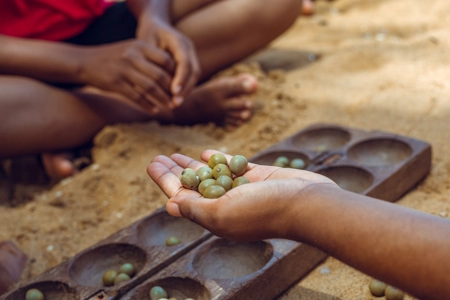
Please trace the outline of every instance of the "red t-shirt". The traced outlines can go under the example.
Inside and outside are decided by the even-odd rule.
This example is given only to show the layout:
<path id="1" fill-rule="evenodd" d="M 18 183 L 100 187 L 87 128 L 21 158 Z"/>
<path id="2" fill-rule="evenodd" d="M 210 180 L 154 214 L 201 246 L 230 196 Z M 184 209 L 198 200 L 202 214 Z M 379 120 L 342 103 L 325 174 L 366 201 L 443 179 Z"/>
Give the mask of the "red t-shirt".
<path id="1" fill-rule="evenodd" d="M 102 15 L 106 9 L 114 3 L 107 0 L 0 0 L 0 34 L 18 37 L 57 41 L 64 40 L 74 36 L 85 30 L 94 19 Z"/>

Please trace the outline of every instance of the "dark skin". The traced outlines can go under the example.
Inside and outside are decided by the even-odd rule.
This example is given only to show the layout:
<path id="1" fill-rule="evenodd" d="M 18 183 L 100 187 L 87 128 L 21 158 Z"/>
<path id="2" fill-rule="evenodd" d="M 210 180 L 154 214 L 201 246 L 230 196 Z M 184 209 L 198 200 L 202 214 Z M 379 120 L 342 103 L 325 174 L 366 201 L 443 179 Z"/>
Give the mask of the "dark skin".
<path id="1" fill-rule="evenodd" d="M 220 125 L 240 126 L 252 116 L 253 100 L 258 84 L 257 79 L 249 74 L 217 78 L 211 76 L 226 67 L 241 60 L 265 46 L 291 26 L 298 16 L 302 2 L 294 0 L 131 0 L 126 2 L 138 22 L 136 39 L 98 46 L 77 46 L 63 43 L 0 36 L 0 120 L 0 159 L 23 155 L 41 153 L 47 174 L 56 179 L 73 175 L 77 171 L 70 160 L 70 149 L 86 145 L 106 125 L 131 122 L 156 121 L 173 124 L 184 125 L 213 122 Z M 85 88 L 73 90 L 59 89 L 45 82 L 81 83 Z"/>
<path id="2" fill-rule="evenodd" d="M 0 57 L 9 58 L 0 61 L 0 68 L 3 74 L 20 75 L 51 82 L 67 82 L 88 85 L 107 91 L 116 92 L 128 99 L 140 105 L 146 111 L 152 114 L 158 113 L 159 107 L 172 109 L 181 104 L 186 94 L 192 90 L 200 77 L 200 66 L 194 46 L 188 37 L 181 33 L 172 26 L 169 14 L 169 1 L 155 0 L 150 1 L 132 0 L 126 2 L 138 20 L 137 39 L 106 45 L 91 47 L 81 47 L 59 43 L 21 39 L 4 36 L 0 36 L 0 42 L 3 46 L 0 52 Z"/>
<path id="3" fill-rule="evenodd" d="M 169 214 L 189 219 L 204 227 L 216 235 L 240 241 L 252 241 L 271 238 L 282 238 L 307 243 L 324 251 L 345 263 L 363 272 L 399 288 L 421 299 L 447 299 L 450 292 L 450 275 L 448 271 L 450 267 L 450 220 L 343 190 L 326 177 L 306 171 L 250 164 L 245 176 L 251 183 L 231 190 L 218 199 L 204 199 L 198 192 L 186 189 L 181 186 L 178 176 L 185 167 L 197 169 L 206 164 L 181 154 L 175 154 L 170 157 L 160 156 L 155 157 L 147 169 L 148 175 L 156 182 L 169 198 L 166 208 Z M 207 150 L 201 154 L 202 161 L 208 161 L 209 157 L 218 151 Z"/>

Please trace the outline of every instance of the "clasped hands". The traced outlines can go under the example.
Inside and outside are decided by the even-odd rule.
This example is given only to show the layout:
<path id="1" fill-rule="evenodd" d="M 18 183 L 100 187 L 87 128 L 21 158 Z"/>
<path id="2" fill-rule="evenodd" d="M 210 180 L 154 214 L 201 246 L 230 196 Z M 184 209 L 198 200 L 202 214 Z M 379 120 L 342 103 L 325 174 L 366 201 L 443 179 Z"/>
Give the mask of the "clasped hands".
<path id="1" fill-rule="evenodd" d="M 197 83 L 200 77 L 200 66 L 194 46 L 190 39 L 168 23 L 157 18 L 148 18 L 139 24 L 136 35 L 136 39 L 98 46 L 86 47 L 83 51 L 79 75 L 81 82 L 98 88 L 107 91 L 119 93 L 129 101 L 151 115 L 158 113 L 162 109 L 173 109 L 182 104 L 185 98 Z"/>

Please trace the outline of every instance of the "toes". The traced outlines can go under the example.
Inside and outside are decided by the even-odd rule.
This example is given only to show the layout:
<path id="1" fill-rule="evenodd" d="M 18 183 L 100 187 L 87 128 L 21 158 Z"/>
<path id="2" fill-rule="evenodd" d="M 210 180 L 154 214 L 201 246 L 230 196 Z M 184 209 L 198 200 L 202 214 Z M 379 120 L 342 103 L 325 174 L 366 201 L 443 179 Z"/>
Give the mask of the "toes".
<path id="1" fill-rule="evenodd" d="M 253 76 L 249 74 L 241 74 L 240 76 L 228 78 L 224 78 L 224 80 L 228 80 L 227 96 L 229 97 L 236 96 L 244 94 L 250 94 L 255 93 L 258 87 L 258 83 L 257 79 Z"/>
<path id="2" fill-rule="evenodd" d="M 246 98 L 237 98 L 239 97 L 235 98 L 228 99 L 225 104 L 226 104 L 226 109 L 231 110 L 229 111 L 244 110 L 250 110 L 252 109 L 254 105 L 253 100 Z"/>
<path id="3" fill-rule="evenodd" d="M 312 0 L 303 0 L 302 7 L 302 14 L 305 15 L 312 15 L 314 12 L 314 3 L 313 5 Z"/>
<path id="4" fill-rule="evenodd" d="M 57 154 L 43 153 L 42 156 L 42 161 L 47 173 L 50 178 L 55 179 L 62 179 L 70 176 L 75 174 L 76 170 L 72 162 L 68 158 L 67 154 Z"/>

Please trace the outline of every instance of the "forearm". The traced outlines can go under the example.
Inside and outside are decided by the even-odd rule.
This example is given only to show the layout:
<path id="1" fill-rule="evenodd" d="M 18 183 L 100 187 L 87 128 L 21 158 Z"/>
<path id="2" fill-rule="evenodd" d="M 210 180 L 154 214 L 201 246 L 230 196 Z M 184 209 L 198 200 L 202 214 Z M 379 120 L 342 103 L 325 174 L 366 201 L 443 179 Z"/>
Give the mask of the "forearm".
<path id="1" fill-rule="evenodd" d="M 81 83 L 79 78 L 80 66 L 80 60 L 83 51 L 80 47 L 69 45 L 63 43 L 24 39 L 0 35 L 0 69 L 0 74 L 27 76 L 41 80 L 52 82 L 62 82 Z"/>
<path id="2" fill-rule="evenodd" d="M 314 188 L 307 190 L 306 198 L 297 201 L 292 213 L 297 221 L 291 232 L 292 238 L 316 246 L 345 263 L 374 277 L 387 282 L 417 296 L 427 299 L 444 299 L 450 292 L 450 275 L 448 271 L 450 267 L 450 224 L 449 220 L 433 216 L 393 204 L 348 192 L 331 187 L 325 186 L 319 189 Z"/>

